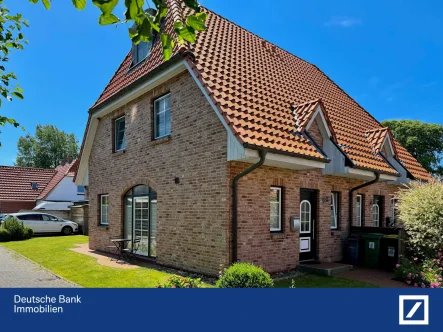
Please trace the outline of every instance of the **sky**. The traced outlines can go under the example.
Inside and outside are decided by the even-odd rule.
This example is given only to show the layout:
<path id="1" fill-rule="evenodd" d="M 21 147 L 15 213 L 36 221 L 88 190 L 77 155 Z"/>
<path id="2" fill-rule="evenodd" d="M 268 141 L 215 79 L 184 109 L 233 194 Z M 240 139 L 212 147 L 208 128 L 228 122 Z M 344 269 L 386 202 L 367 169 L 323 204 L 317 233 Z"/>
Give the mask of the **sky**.
<path id="1" fill-rule="evenodd" d="M 376 118 L 380 121 L 387 119 L 412 119 L 443 124 L 443 5 L 440 1 L 388 0 L 357 1 L 325 0 L 257 0 L 253 1 L 225 0 L 201 0 L 201 4 L 243 27 L 309 62 L 315 64 Z M 94 103 L 131 47 L 126 25 L 110 26 L 98 26 L 99 10 L 88 0 L 88 7 L 83 11 L 76 10 L 69 0 L 52 0 L 52 9 L 47 12 L 41 4 L 33 5 L 27 0 L 5 0 L 12 13 L 20 12 L 29 21 L 30 27 L 24 31 L 29 44 L 24 51 L 14 51 L 6 68 L 17 74 L 20 87 L 24 89 L 25 99 L 2 103 L 0 114 L 14 118 L 25 127 L 24 131 L 8 126 L 1 128 L 0 165 L 13 165 L 16 159 L 18 138 L 28 133 L 34 134 L 36 125 L 51 124 L 64 131 L 76 134 L 81 145 L 86 123 L 88 108 Z M 125 10 L 120 4 L 115 12 L 120 18 Z"/>

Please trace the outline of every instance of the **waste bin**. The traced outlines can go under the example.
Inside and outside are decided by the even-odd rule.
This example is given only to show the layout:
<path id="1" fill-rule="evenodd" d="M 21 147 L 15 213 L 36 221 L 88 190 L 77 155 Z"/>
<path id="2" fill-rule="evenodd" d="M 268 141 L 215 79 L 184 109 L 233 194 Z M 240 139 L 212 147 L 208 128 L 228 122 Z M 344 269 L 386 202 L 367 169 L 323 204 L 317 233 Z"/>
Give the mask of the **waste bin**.
<path id="1" fill-rule="evenodd" d="M 381 239 L 380 250 L 380 267 L 384 269 L 390 271 L 394 271 L 395 267 L 398 262 L 398 239 L 399 239 L 398 235 L 386 235 Z"/>
<path id="2" fill-rule="evenodd" d="M 380 243 L 381 239 L 385 234 L 373 233 L 368 233 L 366 234 L 362 234 L 362 239 L 364 242 L 364 254 L 365 264 L 370 267 L 378 267 L 379 262 L 380 250 Z"/>
<path id="3" fill-rule="evenodd" d="M 346 262 L 353 265 L 358 265 L 359 259 L 359 246 L 360 236 L 349 236 L 346 240 L 346 245 L 347 249 L 346 254 Z"/>

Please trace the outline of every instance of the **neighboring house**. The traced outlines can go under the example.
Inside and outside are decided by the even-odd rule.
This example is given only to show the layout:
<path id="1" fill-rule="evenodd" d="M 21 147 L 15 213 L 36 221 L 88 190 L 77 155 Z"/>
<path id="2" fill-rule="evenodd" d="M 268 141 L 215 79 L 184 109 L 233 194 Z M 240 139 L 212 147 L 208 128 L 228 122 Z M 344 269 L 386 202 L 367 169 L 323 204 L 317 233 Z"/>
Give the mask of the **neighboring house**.
<path id="1" fill-rule="evenodd" d="M 75 166 L 75 161 L 65 161 L 55 169 L 44 169 L 20 167 L 0 166 L 0 213 L 14 213 L 23 210 L 43 210 L 49 213 L 53 213 L 63 217 L 68 217 L 69 210 L 69 206 L 75 202 L 84 200 L 84 187 L 75 185 L 73 181 L 74 173 L 71 169 Z"/>
<path id="2" fill-rule="evenodd" d="M 197 43 L 190 47 L 175 48 L 172 59 L 164 63 L 160 43 L 134 45 L 95 104 L 92 106 L 81 150 L 81 158 L 76 176 L 77 185 L 88 186 L 90 249 L 106 250 L 111 236 L 138 237 L 142 239 L 140 254 L 161 264 L 213 275 L 236 260 L 253 262 L 271 273 L 293 269 L 300 261 L 315 260 L 328 262 L 341 260 L 343 240 L 349 233 L 350 226 L 384 226 L 395 211 L 395 196 L 400 184 L 414 179 L 427 181 L 432 177 L 392 136 L 389 130 L 385 128 L 317 67 L 285 51 L 212 12 L 205 9 L 208 14 L 207 31 L 198 34 Z M 179 3 L 169 0 L 170 9 L 164 28 L 171 32 L 173 22 L 183 16 Z M 292 216 L 300 219 L 299 230 L 291 225 Z"/>

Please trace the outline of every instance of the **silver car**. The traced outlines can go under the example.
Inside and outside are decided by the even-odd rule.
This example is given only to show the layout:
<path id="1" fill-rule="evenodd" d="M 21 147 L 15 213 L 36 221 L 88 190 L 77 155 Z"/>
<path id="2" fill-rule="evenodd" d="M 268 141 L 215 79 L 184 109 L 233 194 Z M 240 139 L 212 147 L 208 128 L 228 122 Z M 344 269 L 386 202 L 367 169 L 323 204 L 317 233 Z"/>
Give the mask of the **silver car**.
<path id="1" fill-rule="evenodd" d="M 36 233 L 61 233 L 64 235 L 70 235 L 78 232 L 79 229 L 78 224 L 71 221 L 65 220 L 50 214 L 43 213 L 37 212 L 25 212 L 21 213 L 17 213 L 9 214 L 9 216 L 13 216 L 23 222 L 24 226 L 30 227 Z"/>

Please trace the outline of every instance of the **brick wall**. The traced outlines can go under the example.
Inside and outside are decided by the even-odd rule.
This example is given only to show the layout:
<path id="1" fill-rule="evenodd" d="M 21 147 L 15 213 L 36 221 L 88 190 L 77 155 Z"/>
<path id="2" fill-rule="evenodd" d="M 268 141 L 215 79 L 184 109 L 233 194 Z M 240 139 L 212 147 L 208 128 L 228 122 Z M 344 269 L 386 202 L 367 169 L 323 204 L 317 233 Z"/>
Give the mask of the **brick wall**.
<path id="1" fill-rule="evenodd" d="M 157 262 L 166 265 L 209 274 L 217 274 L 221 264 L 226 265 L 228 261 L 228 203 L 229 187 L 227 161 L 227 132 L 189 74 L 184 73 L 110 114 L 100 119 L 89 162 L 89 181 L 88 194 L 90 206 L 89 213 L 90 248 L 104 250 L 109 243 L 109 237 L 123 235 L 122 197 L 128 189 L 139 184 L 145 184 L 157 191 L 158 199 L 157 212 Z M 171 138 L 158 141 L 152 141 L 152 127 L 153 99 L 171 92 Z M 112 153 L 113 135 L 112 131 L 113 119 L 126 114 L 126 153 Z M 99 212 L 98 197 L 102 194 L 109 194 L 109 227 L 100 227 L 98 219 Z M 174 177 L 180 178 L 180 184 L 175 184 Z"/>
<path id="2" fill-rule="evenodd" d="M 7 201 L 1 200 L 0 203 L 0 213 L 5 214 L 10 213 L 14 213 L 18 212 L 22 210 L 31 210 L 36 206 L 35 201 Z"/>
<path id="3" fill-rule="evenodd" d="M 342 260 L 342 253 L 343 239 L 348 235 L 348 217 L 349 189 L 363 183 L 362 181 L 332 176 L 323 176 L 321 170 L 299 171 L 262 166 L 239 181 L 239 198 L 238 235 L 239 241 L 238 256 L 241 261 L 248 261 L 260 265 L 270 272 L 278 272 L 295 268 L 299 260 L 299 234 L 290 230 L 290 216 L 299 216 L 300 194 L 300 188 L 314 189 L 318 190 L 317 253 L 319 260 L 329 262 Z M 271 186 L 283 186 L 283 213 L 282 217 L 283 229 L 282 233 L 270 233 L 269 224 L 270 207 L 269 200 L 269 190 Z M 385 214 L 390 212 L 390 196 L 398 190 L 397 186 L 379 183 L 363 189 L 358 192 L 366 195 L 365 211 L 366 215 L 366 226 L 372 226 L 371 209 L 373 195 L 385 195 Z M 340 207 L 339 228 L 335 230 L 330 230 L 330 195 L 332 191 L 340 192 Z M 247 163 L 231 162 L 231 179 L 237 174 L 248 167 Z"/>

